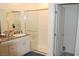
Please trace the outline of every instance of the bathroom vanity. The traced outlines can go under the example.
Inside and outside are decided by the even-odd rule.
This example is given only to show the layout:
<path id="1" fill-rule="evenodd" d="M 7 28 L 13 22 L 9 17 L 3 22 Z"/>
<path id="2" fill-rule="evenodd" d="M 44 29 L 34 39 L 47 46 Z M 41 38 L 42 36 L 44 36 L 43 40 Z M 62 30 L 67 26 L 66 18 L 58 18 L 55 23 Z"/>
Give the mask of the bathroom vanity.
<path id="1" fill-rule="evenodd" d="M 6 38 L 8 37 L 4 38 L 1 38 L 0 45 L 0 56 L 20 56 L 25 54 L 29 52 L 30 52 L 30 43 L 29 34 L 25 34 L 27 35 L 16 35 Z"/>

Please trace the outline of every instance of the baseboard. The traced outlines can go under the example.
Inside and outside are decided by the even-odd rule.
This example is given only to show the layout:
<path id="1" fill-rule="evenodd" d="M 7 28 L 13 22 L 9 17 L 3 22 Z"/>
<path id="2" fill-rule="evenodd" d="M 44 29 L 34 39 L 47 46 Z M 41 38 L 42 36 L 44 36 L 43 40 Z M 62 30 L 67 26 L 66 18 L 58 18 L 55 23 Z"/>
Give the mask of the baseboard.
<path id="1" fill-rule="evenodd" d="M 74 55 L 75 54 L 67 51 L 63 51 L 63 53 L 67 53 L 72 54 Z"/>
<path id="2" fill-rule="evenodd" d="M 42 52 L 34 49 L 31 50 L 34 52 L 39 53 L 44 55 L 47 56 L 47 53 Z"/>
<path id="3" fill-rule="evenodd" d="M 69 54 L 69 56 L 72 55 L 70 56 L 74 56 L 74 53 L 64 52 L 62 53 Z"/>

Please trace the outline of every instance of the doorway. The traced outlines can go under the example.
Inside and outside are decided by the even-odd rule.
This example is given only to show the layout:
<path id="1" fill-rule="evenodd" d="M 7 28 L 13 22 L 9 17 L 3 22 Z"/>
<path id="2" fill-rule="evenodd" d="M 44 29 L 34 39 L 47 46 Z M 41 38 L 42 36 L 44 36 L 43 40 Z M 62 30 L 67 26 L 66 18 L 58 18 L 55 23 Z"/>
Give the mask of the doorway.
<path id="1" fill-rule="evenodd" d="M 78 22 L 77 24 L 78 20 L 78 5 L 76 4 L 58 4 L 55 6 L 56 8 L 55 12 L 56 10 L 55 15 L 55 22 L 54 26 L 55 24 L 54 29 L 54 55 L 57 56 L 74 56 L 75 55 L 75 51 L 76 39 L 77 30 L 77 26 Z"/>

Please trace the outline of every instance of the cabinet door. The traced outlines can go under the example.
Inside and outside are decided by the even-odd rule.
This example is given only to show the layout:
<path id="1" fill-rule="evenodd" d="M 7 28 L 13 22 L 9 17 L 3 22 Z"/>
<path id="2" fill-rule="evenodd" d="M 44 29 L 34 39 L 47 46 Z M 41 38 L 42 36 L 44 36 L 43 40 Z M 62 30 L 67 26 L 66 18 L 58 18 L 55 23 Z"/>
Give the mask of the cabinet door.
<path id="1" fill-rule="evenodd" d="M 23 50 L 24 50 L 25 47 L 23 47 L 23 39 L 22 38 L 18 38 L 17 41 L 17 45 L 16 43 L 17 49 L 16 47 L 17 51 L 17 55 L 19 55 L 19 56 L 24 54 Z"/>
<path id="2" fill-rule="evenodd" d="M 8 56 L 9 55 L 8 52 L 8 44 L 6 43 L 7 44 L 3 43 L 5 44 L 0 44 L 0 56 Z"/>
<path id="3" fill-rule="evenodd" d="M 20 56 L 25 54 L 29 52 L 30 50 L 30 41 L 29 37 L 20 37 L 22 38 L 18 38 L 8 42 L 9 46 L 9 55 L 14 56 L 18 56 L 16 55 Z"/>
<path id="4" fill-rule="evenodd" d="M 17 54 L 16 47 L 13 43 L 13 45 L 10 45 L 9 48 L 9 55 L 12 56 L 16 56 Z"/>
<path id="5" fill-rule="evenodd" d="M 16 56 L 17 54 L 17 49 L 16 51 L 17 47 L 17 43 L 16 39 L 13 41 L 8 42 L 9 46 L 9 55 L 12 56 Z"/>
<path id="6" fill-rule="evenodd" d="M 18 39 L 17 44 L 17 55 L 23 55 L 29 52 L 30 50 L 30 40 L 26 37 L 22 37 Z"/>
<path id="7" fill-rule="evenodd" d="M 18 42 L 17 44 L 18 39 L 13 39 L 15 40 L 8 41 L 9 49 L 9 55 L 12 56 L 17 56 L 17 46 Z"/>
<path id="8" fill-rule="evenodd" d="M 30 40 L 28 35 L 27 37 L 23 37 L 23 41 L 22 46 L 24 47 L 23 51 L 24 53 L 28 53 L 30 50 Z"/>

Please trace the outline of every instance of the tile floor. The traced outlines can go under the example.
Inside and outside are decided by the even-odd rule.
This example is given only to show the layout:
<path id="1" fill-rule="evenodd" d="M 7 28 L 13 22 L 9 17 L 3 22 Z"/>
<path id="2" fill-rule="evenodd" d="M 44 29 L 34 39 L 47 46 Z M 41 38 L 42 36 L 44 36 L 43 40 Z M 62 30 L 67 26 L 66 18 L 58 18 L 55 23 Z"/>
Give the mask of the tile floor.
<path id="1" fill-rule="evenodd" d="M 45 56 L 43 55 L 32 51 L 28 53 L 23 56 Z"/>

